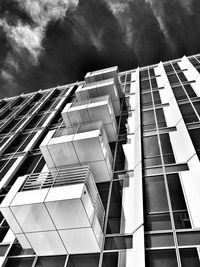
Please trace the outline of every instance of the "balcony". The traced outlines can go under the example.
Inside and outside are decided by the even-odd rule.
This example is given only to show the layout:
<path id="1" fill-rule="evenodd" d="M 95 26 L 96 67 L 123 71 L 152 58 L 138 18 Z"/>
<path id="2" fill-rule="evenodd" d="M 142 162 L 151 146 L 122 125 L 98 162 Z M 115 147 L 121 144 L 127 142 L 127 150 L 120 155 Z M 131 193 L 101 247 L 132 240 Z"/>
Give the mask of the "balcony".
<path id="1" fill-rule="evenodd" d="M 119 85 L 120 85 L 118 74 L 118 66 L 113 66 L 115 67 L 112 67 L 95 71 L 92 72 L 88 72 L 85 77 L 85 80 L 86 84 L 93 83 L 100 81 L 106 80 L 112 78 L 114 78 L 116 84 Z M 121 94 L 121 91 L 119 86 L 119 90 L 118 93 Z"/>
<path id="2" fill-rule="evenodd" d="M 55 130 L 49 131 L 42 143 L 41 142 L 40 148 L 49 169 L 57 169 L 68 166 L 69 167 L 86 165 L 90 166 L 90 168 L 93 174 L 95 182 L 103 182 L 111 180 L 112 176 L 112 167 L 113 159 L 108 141 L 102 122 L 98 122 L 94 123 L 89 123 L 69 128 L 64 128 L 57 131 Z"/>
<path id="3" fill-rule="evenodd" d="M 102 121 L 109 142 L 111 142 L 116 141 L 117 137 L 117 125 L 112 105 L 109 95 L 105 95 L 105 96 L 93 98 L 83 101 L 78 102 L 70 103 L 67 104 L 62 112 L 62 116 L 66 127 L 72 127 L 72 126 L 81 124 L 86 123 L 98 121 Z"/>
<path id="4" fill-rule="evenodd" d="M 121 85 L 117 83 L 116 82 L 114 78 L 111 78 L 106 80 L 79 86 L 75 93 L 78 101 L 83 101 L 93 98 L 101 96 L 109 95 L 112 103 L 115 114 L 115 116 L 121 115 L 120 114 L 120 107 L 119 96 L 119 92 L 121 92 Z"/>
<path id="5" fill-rule="evenodd" d="M 19 177 L 1 204 L 0 209 L 7 221 L 16 237 L 24 249 L 33 248 L 37 256 L 44 255 L 78 254 L 85 253 L 95 253 L 101 251 L 102 243 L 102 229 L 105 212 L 91 172 L 89 167 L 81 167 L 71 168 L 45 173 L 34 174 L 27 176 Z"/>

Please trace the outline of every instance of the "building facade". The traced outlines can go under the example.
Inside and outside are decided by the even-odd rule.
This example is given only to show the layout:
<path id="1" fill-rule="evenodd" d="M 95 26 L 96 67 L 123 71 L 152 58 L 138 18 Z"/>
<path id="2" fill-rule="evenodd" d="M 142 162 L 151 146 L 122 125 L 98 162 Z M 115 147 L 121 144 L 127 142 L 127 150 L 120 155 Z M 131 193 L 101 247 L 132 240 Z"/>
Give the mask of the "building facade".
<path id="1" fill-rule="evenodd" d="M 115 67 L 87 73 L 84 81 L 10 98 L 0 100 L 0 258 L 0 266 L 25 267 L 33 266 L 40 267 L 151 267 L 196 267 L 200 266 L 200 122 L 200 55 L 196 55 L 122 72 Z"/>

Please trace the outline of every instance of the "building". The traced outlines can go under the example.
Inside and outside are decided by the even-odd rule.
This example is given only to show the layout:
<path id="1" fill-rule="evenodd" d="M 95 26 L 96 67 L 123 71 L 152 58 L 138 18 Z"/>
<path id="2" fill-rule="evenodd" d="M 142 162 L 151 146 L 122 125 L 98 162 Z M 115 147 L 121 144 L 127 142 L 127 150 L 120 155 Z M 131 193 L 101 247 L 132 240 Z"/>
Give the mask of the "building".
<path id="1" fill-rule="evenodd" d="M 195 55 L 119 73 L 117 67 L 87 73 L 84 81 L 10 98 L 5 98 L 0 101 L 0 229 L 0 266 L 28 267 L 30 266 L 67 267 L 195 267 L 200 266 L 200 161 L 200 55 Z"/>

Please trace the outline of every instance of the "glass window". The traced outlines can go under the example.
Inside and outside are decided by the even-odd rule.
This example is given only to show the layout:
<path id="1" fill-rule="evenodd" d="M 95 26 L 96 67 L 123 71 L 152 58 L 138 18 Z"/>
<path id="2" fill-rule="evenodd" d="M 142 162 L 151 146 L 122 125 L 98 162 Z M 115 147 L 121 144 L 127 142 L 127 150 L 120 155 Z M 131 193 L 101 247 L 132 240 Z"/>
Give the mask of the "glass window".
<path id="1" fill-rule="evenodd" d="M 198 114 L 200 115 L 200 101 L 195 101 L 197 102 L 193 102 L 193 104 Z"/>
<path id="2" fill-rule="evenodd" d="M 150 166 L 154 166 L 161 165 L 161 160 L 159 147 L 158 140 L 157 136 L 155 135 L 156 136 L 152 136 L 144 137 L 143 140 L 143 145 L 144 163 L 144 167 Z"/>
<path id="3" fill-rule="evenodd" d="M 170 74 L 169 76 L 168 74 L 168 79 L 170 83 L 171 84 L 175 84 L 180 83 L 178 78 L 176 74 Z"/>
<path id="4" fill-rule="evenodd" d="M 170 72 L 174 72 L 174 70 L 171 64 L 169 63 L 167 64 L 166 65 L 165 63 L 164 68 L 167 73 Z"/>
<path id="5" fill-rule="evenodd" d="M 165 165 L 166 164 L 174 163 L 175 161 L 175 160 L 171 144 L 169 136 L 169 134 L 161 134 L 160 137 L 161 144 L 162 150 L 164 161 Z"/>
<path id="6" fill-rule="evenodd" d="M 187 99 L 187 96 L 185 92 L 182 87 L 183 86 L 175 86 L 177 87 L 173 87 L 172 89 L 174 93 L 176 99 L 178 100 Z"/>
<path id="7" fill-rule="evenodd" d="M 148 76 L 148 70 L 142 70 L 141 72 L 140 70 L 140 75 L 141 79 L 149 77 Z"/>
<path id="8" fill-rule="evenodd" d="M 34 259 L 33 257 L 29 257 L 27 258 L 9 258 L 7 262 L 6 263 L 5 267 L 32 267 L 32 266 Z"/>
<path id="9" fill-rule="evenodd" d="M 97 183 L 96 185 L 100 196 L 104 207 L 106 210 L 107 205 L 108 195 L 110 186 L 110 182 L 105 182 L 101 183 Z"/>
<path id="10" fill-rule="evenodd" d="M 148 231 L 164 230 L 168 230 L 171 229 L 171 221 L 169 213 L 160 213 L 156 214 L 147 214 L 146 217 L 145 230 Z"/>
<path id="11" fill-rule="evenodd" d="M 154 68 L 149 68 L 149 72 L 151 77 L 156 75 L 155 74 Z"/>
<path id="12" fill-rule="evenodd" d="M 200 232 L 196 231 L 192 231 L 190 232 L 185 232 L 185 233 L 183 232 L 177 233 L 177 237 L 179 246 L 197 245 L 200 245 Z"/>
<path id="13" fill-rule="evenodd" d="M 146 247 L 150 248 L 155 247 L 165 247 L 174 246 L 173 234 L 171 233 L 168 233 L 164 234 L 145 234 L 145 241 Z"/>
<path id="14" fill-rule="evenodd" d="M 196 128 L 198 129 L 193 129 L 189 130 L 189 133 L 194 146 L 198 156 L 200 159 L 200 137 L 199 139 L 200 133 L 200 128 Z"/>
<path id="15" fill-rule="evenodd" d="M 99 259 L 99 254 L 86 254 L 82 255 L 70 255 L 69 260 L 67 266 L 68 267 L 98 267 Z"/>
<path id="16" fill-rule="evenodd" d="M 186 229 L 191 228 L 191 226 L 188 212 L 186 211 L 174 211 L 173 214 L 175 224 L 175 228 L 178 229 Z"/>
<path id="17" fill-rule="evenodd" d="M 185 199 L 183 193 L 182 187 L 180 182 L 179 175 L 177 174 L 168 174 L 167 176 L 167 180 L 170 196 L 172 207 L 173 210 L 184 210 L 188 209 L 186 207 Z"/>
<path id="18" fill-rule="evenodd" d="M 109 211 L 107 227 L 107 232 L 108 234 L 115 233 L 120 233 L 121 219 L 122 198 L 123 186 L 123 181 L 114 181 L 112 185 L 111 197 Z"/>
<path id="19" fill-rule="evenodd" d="M 176 62 L 172 64 L 175 70 L 180 70 L 181 69 L 178 63 Z"/>
<path id="20" fill-rule="evenodd" d="M 148 110 L 150 111 L 146 111 L 142 112 L 142 119 L 143 129 L 144 131 L 148 130 L 152 130 L 156 129 L 155 119 L 154 115 L 154 111 L 152 110 Z"/>
<path id="21" fill-rule="evenodd" d="M 192 87 L 190 84 L 186 84 L 188 85 L 184 85 L 184 87 L 189 97 L 196 97 L 197 96 Z"/>
<path id="22" fill-rule="evenodd" d="M 145 93 L 141 94 L 141 102 L 143 107 L 150 106 L 152 106 L 152 97 L 150 91 L 149 93 Z"/>
<path id="23" fill-rule="evenodd" d="M 105 242 L 105 250 L 127 249 L 132 248 L 132 235 L 130 236 L 120 236 L 106 237 Z"/>
<path id="24" fill-rule="evenodd" d="M 163 109 L 157 109 L 155 110 L 156 112 L 158 127 L 158 128 L 162 128 L 167 126 L 166 123 L 164 115 Z"/>
<path id="25" fill-rule="evenodd" d="M 166 193 L 165 185 L 163 176 L 154 176 L 156 177 L 151 177 L 145 178 L 144 183 L 145 181 L 144 194 L 145 198 L 144 198 L 146 210 L 147 213 L 156 212 L 164 212 L 168 211 L 168 205 Z"/>
<path id="26" fill-rule="evenodd" d="M 102 267 L 118 267 L 118 253 L 116 252 L 112 252 L 114 253 L 104 253 L 103 256 L 103 260 Z"/>
<path id="27" fill-rule="evenodd" d="M 0 257 L 5 255 L 8 249 L 9 245 L 5 245 L 1 244 L 0 247 Z"/>
<path id="28" fill-rule="evenodd" d="M 151 251 L 146 251 L 146 258 L 147 266 L 150 267 L 178 267 L 175 250 L 157 250 L 153 251 L 153 250 Z"/>
<path id="29" fill-rule="evenodd" d="M 38 257 L 38 259 L 36 263 L 35 267 L 64 267 L 65 261 L 66 260 L 66 256 L 52 256 L 46 257 L 46 256 L 44 257 Z"/>
<path id="30" fill-rule="evenodd" d="M 24 255 L 33 255 L 35 254 L 33 250 L 31 249 L 23 249 L 19 243 L 15 244 L 13 244 L 11 250 L 9 252 L 9 256 L 13 256 Z"/>
<path id="31" fill-rule="evenodd" d="M 196 248 L 189 248 L 185 249 L 180 249 L 179 252 L 180 250 L 180 255 L 181 259 L 182 267 L 199 267 L 200 265 L 200 263 L 198 253 Z"/>
<path id="32" fill-rule="evenodd" d="M 178 75 L 180 80 L 183 82 L 187 81 L 187 79 L 184 74 L 185 73 L 181 72 L 176 74 Z"/>
<path id="33" fill-rule="evenodd" d="M 198 121 L 198 119 L 193 109 L 193 108 L 190 103 L 185 104 L 179 105 L 180 110 L 182 114 L 183 118 L 186 123 L 190 123 Z"/>
<path id="34" fill-rule="evenodd" d="M 156 78 L 152 78 L 151 81 L 152 88 L 157 88 L 158 87 Z"/>
<path id="35" fill-rule="evenodd" d="M 149 80 L 142 80 L 141 83 L 141 90 L 149 90 L 150 88 L 150 84 Z"/>

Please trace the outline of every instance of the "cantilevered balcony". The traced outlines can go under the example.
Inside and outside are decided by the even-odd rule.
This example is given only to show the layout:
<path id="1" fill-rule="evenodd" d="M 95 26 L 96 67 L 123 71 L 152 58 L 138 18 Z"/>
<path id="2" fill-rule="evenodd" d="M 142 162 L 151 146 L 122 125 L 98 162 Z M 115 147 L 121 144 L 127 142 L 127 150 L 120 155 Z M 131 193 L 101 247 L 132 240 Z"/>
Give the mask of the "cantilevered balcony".
<path id="1" fill-rule="evenodd" d="M 116 83 L 115 79 L 114 78 L 110 78 L 110 79 L 105 80 L 88 84 L 80 86 L 78 88 L 76 91 L 76 96 L 78 101 L 88 100 L 88 99 L 97 97 L 102 96 L 109 95 L 112 103 L 115 114 L 117 117 L 120 113 L 120 110 L 119 93 L 121 91 L 121 87 L 120 84 Z"/>
<path id="2" fill-rule="evenodd" d="M 85 80 L 86 84 L 92 83 L 105 80 L 112 78 L 114 78 L 115 82 L 117 85 L 117 87 L 119 95 L 121 95 L 122 92 L 121 89 L 118 74 L 118 66 L 113 66 L 115 67 L 112 67 L 95 71 L 91 72 L 88 72 L 85 77 Z"/>
<path id="3" fill-rule="evenodd" d="M 112 167 L 113 159 L 108 141 L 102 122 L 97 122 L 95 123 L 88 123 L 73 127 L 69 128 L 64 128 L 57 131 L 55 130 L 49 131 L 49 132 L 41 144 L 40 149 L 44 157 L 46 162 L 49 169 L 54 169 L 62 167 L 71 166 L 71 167 L 76 166 L 89 165 L 93 174 L 95 182 L 102 182 L 109 181 L 112 177 Z"/>
<path id="4" fill-rule="evenodd" d="M 67 104 L 62 112 L 62 116 L 66 127 L 72 127 L 72 126 L 90 122 L 101 121 L 103 122 L 103 125 L 109 142 L 111 142 L 116 141 L 117 137 L 117 125 L 111 101 L 109 95 L 93 98 L 83 101 L 76 102 Z"/>
<path id="5" fill-rule="evenodd" d="M 7 195 L 1 204 L 0 209 L 7 221 L 16 237 L 24 249 L 33 248 L 37 255 L 51 255 L 91 253 L 100 252 L 102 245 L 102 230 L 104 218 L 104 209 L 98 192 L 91 172 L 88 166 L 69 168 L 46 173 L 42 173 L 19 177 L 16 181 Z"/>

